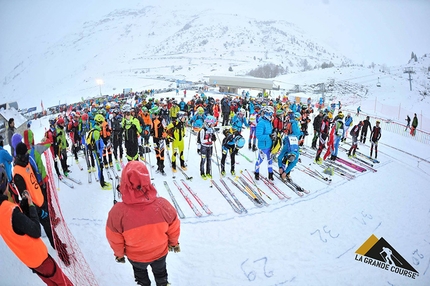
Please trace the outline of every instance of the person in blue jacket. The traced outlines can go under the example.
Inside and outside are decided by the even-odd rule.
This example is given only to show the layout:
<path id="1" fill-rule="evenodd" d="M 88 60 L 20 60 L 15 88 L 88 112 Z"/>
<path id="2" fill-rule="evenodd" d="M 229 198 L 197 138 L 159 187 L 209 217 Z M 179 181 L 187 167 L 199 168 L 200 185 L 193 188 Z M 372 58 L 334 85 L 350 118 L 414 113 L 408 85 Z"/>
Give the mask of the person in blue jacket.
<path id="1" fill-rule="evenodd" d="M 350 127 L 351 127 L 353 123 L 353 119 L 350 113 L 348 113 L 344 120 L 345 130 L 345 135 L 342 141 L 345 141 L 348 135 L 348 131 Z"/>
<path id="2" fill-rule="evenodd" d="M 258 158 L 255 165 L 255 179 L 259 181 L 260 166 L 266 157 L 268 161 L 268 176 L 270 180 L 273 180 L 272 159 L 271 155 L 272 139 L 271 137 L 273 129 L 271 121 L 274 113 L 274 110 L 272 106 L 264 106 L 261 111 L 261 117 L 257 124 L 256 131 L 256 137 L 258 141 L 258 147 L 259 151 Z"/>
<path id="3" fill-rule="evenodd" d="M 344 116 L 342 112 L 343 111 L 339 111 L 337 116 L 336 116 L 334 120 L 334 124 L 333 128 L 335 128 L 335 132 L 334 133 L 335 137 L 334 142 L 334 149 L 331 155 L 330 159 L 332 160 L 336 160 L 338 152 L 340 142 L 344 139 L 345 133 L 345 128 L 343 120 Z"/>
<path id="4" fill-rule="evenodd" d="M 283 147 L 281 151 L 278 156 L 278 161 L 279 173 L 282 179 L 289 181 L 291 180 L 290 173 L 291 171 L 296 165 L 299 160 L 299 149 L 298 138 L 295 134 L 291 133 L 284 137 L 283 142 Z"/>
<path id="5" fill-rule="evenodd" d="M 0 135 L 0 165 L 2 164 L 3 166 L 7 176 L 8 182 L 11 182 L 12 180 L 12 166 L 13 158 L 11 154 L 5 149 L 3 148 L 4 144 L 4 140 L 3 136 Z"/>
<path id="6" fill-rule="evenodd" d="M 244 124 L 247 127 L 249 127 L 249 123 L 246 117 L 246 112 L 244 108 L 240 108 L 238 111 L 234 116 L 232 119 L 231 124 L 232 128 L 239 131 L 239 134 L 242 130 Z"/>

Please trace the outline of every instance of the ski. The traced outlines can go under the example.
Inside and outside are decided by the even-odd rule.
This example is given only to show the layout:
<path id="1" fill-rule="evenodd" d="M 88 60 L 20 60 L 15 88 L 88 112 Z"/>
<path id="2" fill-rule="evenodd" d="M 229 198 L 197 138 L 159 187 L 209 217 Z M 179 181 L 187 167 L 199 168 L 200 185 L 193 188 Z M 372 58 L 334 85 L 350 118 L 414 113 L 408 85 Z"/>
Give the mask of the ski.
<path id="1" fill-rule="evenodd" d="M 338 166 L 330 164 L 326 162 L 319 166 L 324 169 L 325 168 L 332 168 L 334 172 L 335 173 L 340 176 L 343 177 L 344 177 L 348 180 L 351 180 L 355 178 L 355 175 L 354 175 L 343 169 L 338 167 Z"/>
<path id="2" fill-rule="evenodd" d="M 186 179 L 187 180 L 191 180 L 194 178 L 192 176 L 188 176 L 184 170 L 180 167 L 177 167 L 177 169 L 179 169 Z"/>
<path id="3" fill-rule="evenodd" d="M 259 187 L 247 169 L 244 170 L 247 172 L 248 176 L 247 176 L 244 174 L 243 174 L 246 179 L 252 184 L 255 186 L 258 191 L 260 196 L 263 196 L 260 194 L 264 194 L 268 199 L 272 200 L 273 199 L 269 196 L 260 188 Z M 241 171 L 240 173 L 242 174 L 243 172 Z"/>
<path id="4" fill-rule="evenodd" d="M 357 151 L 356 154 L 364 158 L 365 159 L 366 159 L 373 163 L 380 163 L 380 161 L 369 156 Z"/>
<path id="5" fill-rule="evenodd" d="M 112 180 L 112 175 L 109 170 L 109 168 L 104 168 L 105 172 L 106 171 L 108 179 L 111 180 Z"/>
<path id="6" fill-rule="evenodd" d="M 65 177 L 60 175 L 59 180 L 67 186 L 71 188 L 74 188 L 74 185 L 70 182 L 64 179 Z"/>
<path id="7" fill-rule="evenodd" d="M 214 185 L 227 201 L 235 212 L 239 214 L 241 214 L 242 213 L 242 209 L 237 206 L 236 205 L 227 195 L 215 182 L 214 180 L 210 180 L 212 181 L 212 185 Z"/>
<path id="8" fill-rule="evenodd" d="M 341 169 L 349 173 L 353 173 L 353 174 L 357 173 L 357 170 L 353 169 L 353 168 L 340 163 L 335 161 L 329 160 L 324 162 L 327 163 L 331 165 L 336 166 Z"/>
<path id="9" fill-rule="evenodd" d="M 78 179 L 72 178 L 74 177 L 67 176 L 63 176 L 63 178 L 65 178 L 77 184 L 82 185 L 82 182 Z"/>
<path id="10" fill-rule="evenodd" d="M 77 165 L 81 172 L 82 170 L 83 172 L 83 168 L 79 161 L 75 161 Z"/>
<path id="11" fill-rule="evenodd" d="M 302 187 L 293 181 L 291 180 L 287 183 L 289 183 L 295 187 L 298 191 L 303 192 L 307 194 L 311 193 L 310 192 Z"/>
<path id="12" fill-rule="evenodd" d="M 315 169 L 312 169 L 308 167 L 304 166 L 302 166 L 306 169 L 303 169 L 299 167 L 297 167 L 298 169 L 299 170 L 327 184 L 330 184 L 332 181 L 332 179 L 327 176 L 325 176 L 321 173 Z"/>
<path id="13" fill-rule="evenodd" d="M 253 163 L 253 160 L 248 157 L 241 152 L 238 152 L 238 154 L 239 154 L 247 160 L 248 162 Z"/>
<path id="14" fill-rule="evenodd" d="M 262 207 L 263 205 L 252 192 L 247 190 L 244 186 L 241 186 L 235 182 L 229 176 L 228 178 L 234 186 L 247 196 L 254 204 L 254 205 L 258 207 Z"/>
<path id="15" fill-rule="evenodd" d="M 212 212 L 208 207 L 207 205 L 203 203 L 199 196 L 187 185 L 189 184 L 186 184 L 185 180 L 181 179 L 181 181 L 183 184 L 196 200 L 198 203 L 207 214 L 211 215 L 212 213 Z"/>
<path id="16" fill-rule="evenodd" d="M 243 212 L 247 213 L 247 211 L 246 209 L 235 195 L 234 193 L 229 187 L 226 182 L 222 179 L 220 179 L 220 181 L 226 189 L 237 205 L 241 210 Z"/>
<path id="17" fill-rule="evenodd" d="M 181 193 L 189 205 L 196 215 L 196 216 L 201 217 L 202 215 L 198 209 L 197 209 L 188 196 L 183 190 L 180 185 L 175 181 L 177 180 L 173 180 L 173 182 Z"/>
<path id="18" fill-rule="evenodd" d="M 373 169 L 373 164 L 369 162 L 359 158 L 354 157 L 350 158 L 350 159 L 361 166 L 370 170 L 374 172 L 378 172 L 377 171 L 374 167 Z"/>
<path id="19" fill-rule="evenodd" d="M 112 171 L 113 175 L 115 178 L 115 179 L 119 179 L 119 176 L 117 172 L 116 171 L 114 166 L 111 166 L 109 169 Z"/>
<path id="20" fill-rule="evenodd" d="M 178 215 L 182 220 L 183 218 L 184 220 L 185 216 L 176 199 L 169 186 L 168 185 L 167 181 L 163 181 L 164 185 L 166 189 L 169 194 L 174 206 L 177 211 Z"/>
<path id="21" fill-rule="evenodd" d="M 282 200 L 285 199 L 291 199 L 291 197 L 287 195 L 275 185 L 272 181 L 265 177 L 260 174 L 260 177 L 262 180 L 274 194 L 278 196 L 278 198 Z"/>
<path id="22" fill-rule="evenodd" d="M 299 196 L 302 197 L 304 194 L 304 192 L 302 188 L 299 189 L 294 186 L 294 185 L 290 183 L 291 179 L 290 181 L 286 180 L 285 181 L 275 169 L 274 171 L 274 175 L 282 182 L 292 190 Z"/>
<path id="23" fill-rule="evenodd" d="M 356 170 L 360 172 L 364 172 L 368 170 L 367 169 L 360 166 L 347 160 L 343 159 L 344 158 L 337 157 L 335 161 L 337 161 Z"/>
<path id="24" fill-rule="evenodd" d="M 92 171 L 88 170 L 88 183 L 92 183 L 92 177 L 91 172 Z"/>
<path id="25" fill-rule="evenodd" d="M 372 162 L 373 163 L 380 163 L 380 161 L 375 158 L 369 157 L 371 156 L 366 155 L 359 151 L 356 151 L 356 155 L 362 156 L 364 158 Z M 349 151 L 349 149 L 347 149 L 343 147 L 342 147 L 345 151 Z M 345 143 L 347 144 L 351 146 L 351 143 Z"/>
<path id="26" fill-rule="evenodd" d="M 269 205 L 251 186 L 247 183 L 243 177 L 239 177 L 239 179 L 243 185 L 253 193 L 259 202 L 265 206 L 267 206 Z"/>

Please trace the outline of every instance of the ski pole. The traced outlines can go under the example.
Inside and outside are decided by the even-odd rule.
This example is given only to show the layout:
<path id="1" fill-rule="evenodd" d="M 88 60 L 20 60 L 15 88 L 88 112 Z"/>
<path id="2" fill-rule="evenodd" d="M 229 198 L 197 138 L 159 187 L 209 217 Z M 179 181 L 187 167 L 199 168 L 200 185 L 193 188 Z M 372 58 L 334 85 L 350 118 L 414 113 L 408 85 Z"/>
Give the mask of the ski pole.
<path id="1" fill-rule="evenodd" d="M 216 140 L 214 143 L 214 148 L 217 161 L 218 167 L 220 178 L 222 178 L 221 169 L 220 170 L 221 166 L 219 160 L 218 153 L 217 155 Z"/>
<path id="2" fill-rule="evenodd" d="M 152 169 L 151 158 L 151 151 L 152 151 L 150 147 L 149 146 L 145 146 L 149 149 L 148 155 L 147 155 L 149 158 L 149 165 L 151 180 L 154 180 Z M 144 146 L 144 153 L 147 149 Z M 146 157 L 146 153 L 143 154 L 145 154 L 145 158 Z"/>
<path id="3" fill-rule="evenodd" d="M 189 155 L 190 151 L 191 139 L 192 132 L 191 131 L 191 127 L 188 129 L 190 130 L 189 135 L 189 141 L 187 153 L 187 157 L 186 162 L 188 162 Z"/>

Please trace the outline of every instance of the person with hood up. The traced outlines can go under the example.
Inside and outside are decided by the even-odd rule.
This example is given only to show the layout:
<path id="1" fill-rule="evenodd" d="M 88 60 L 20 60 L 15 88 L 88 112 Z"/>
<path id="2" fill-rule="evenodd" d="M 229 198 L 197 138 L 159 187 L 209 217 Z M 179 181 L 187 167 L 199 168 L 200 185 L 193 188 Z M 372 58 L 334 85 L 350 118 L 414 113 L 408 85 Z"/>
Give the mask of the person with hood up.
<path id="1" fill-rule="evenodd" d="M 148 170 L 144 163 L 140 161 L 130 161 L 125 167 L 122 173 L 121 182 L 118 188 L 122 197 L 122 201 L 115 204 L 109 212 L 106 227 L 106 236 L 118 263 L 125 263 L 126 255 L 133 268 L 135 280 L 139 285 L 151 285 L 146 267 L 151 266 L 155 281 L 157 286 L 164 286 L 169 285 L 166 264 L 167 251 L 180 252 L 180 246 L 178 241 L 180 233 L 180 221 L 174 207 L 165 199 L 157 195 L 157 191 L 152 184 Z"/>

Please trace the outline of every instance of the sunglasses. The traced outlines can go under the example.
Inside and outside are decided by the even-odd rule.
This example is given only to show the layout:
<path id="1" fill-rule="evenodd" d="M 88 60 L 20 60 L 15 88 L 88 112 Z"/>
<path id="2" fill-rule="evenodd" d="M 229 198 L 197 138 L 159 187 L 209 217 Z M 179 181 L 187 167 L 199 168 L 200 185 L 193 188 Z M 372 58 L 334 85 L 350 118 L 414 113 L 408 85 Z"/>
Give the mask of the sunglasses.
<path id="1" fill-rule="evenodd" d="M 131 115 L 131 112 L 125 112 L 126 117 L 127 116 Z"/>

